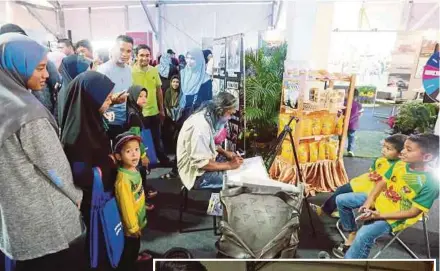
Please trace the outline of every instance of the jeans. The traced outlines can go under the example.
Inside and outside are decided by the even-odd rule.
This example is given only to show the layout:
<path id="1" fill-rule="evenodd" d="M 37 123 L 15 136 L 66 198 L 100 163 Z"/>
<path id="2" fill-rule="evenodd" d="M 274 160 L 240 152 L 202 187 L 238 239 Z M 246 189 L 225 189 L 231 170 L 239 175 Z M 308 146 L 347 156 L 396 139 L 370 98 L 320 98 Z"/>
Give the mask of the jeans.
<path id="1" fill-rule="evenodd" d="M 156 152 L 157 157 L 162 165 L 166 164 L 168 165 L 170 161 L 164 150 L 161 138 L 161 126 L 160 117 L 158 113 L 157 115 L 144 117 L 143 121 L 145 130 L 146 129 L 150 129 L 152 136 L 154 145 Z"/>
<path id="2" fill-rule="evenodd" d="M 206 172 L 201 175 L 201 176 L 197 177 L 193 189 L 221 189 L 223 185 L 223 178 L 224 172 L 222 171 L 209 171 L 211 172 Z M 224 156 L 218 155 L 216 158 L 216 162 L 224 162 L 227 160 Z"/>
<path id="3" fill-rule="evenodd" d="M 347 193 L 352 193 L 353 191 L 350 184 L 348 183 L 342 186 L 338 187 L 332 195 L 326 200 L 322 206 L 322 211 L 327 214 L 329 215 L 333 212 L 334 212 L 337 207 L 336 202 L 336 197 L 339 195 Z"/>
<path id="4" fill-rule="evenodd" d="M 355 138 L 355 134 L 356 130 L 350 130 L 349 128 L 347 135 L 348 144 L 347 151 L 352 151 L 354 148 Z"/>
<path id="5" fill-rule="evenodd" d="M 364 259 L 368 258 L 371 249 L 374 244 L 376 239 L 383 235 L 390 233 L 392 229 L 390 225 L 384 220 L 376 220 L 369 224 L 364 224 L 358 231 L 354 241 L 346 253 L 344 258 L 349 259 Z"/>
<path id="6" fill-rule="evenodd" d="M 357 231 L 357 226 L 354 215 L 353 210 L 362 206 L 368 196 L 364 193 L 344 193 L 346 194 L 341 194 L 336 197 L 336 202 L 340 217 L 340 221 L 345 231 L 352 232 L 357 232 L 355 239 L 354 241 L 345 255 L 345 258 L 349 259 L 362 258 L 368 258 L 371 249 L 376 239 L 381 236 L 392 231 L 390 226 L 385 220 L 377 220 L 363 226 Z"/>

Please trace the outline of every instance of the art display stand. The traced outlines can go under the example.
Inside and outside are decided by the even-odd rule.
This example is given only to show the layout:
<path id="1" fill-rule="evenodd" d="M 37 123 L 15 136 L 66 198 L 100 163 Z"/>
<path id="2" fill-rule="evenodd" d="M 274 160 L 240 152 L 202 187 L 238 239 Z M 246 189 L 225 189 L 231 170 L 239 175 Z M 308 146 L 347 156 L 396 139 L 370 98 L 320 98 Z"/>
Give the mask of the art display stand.
<path id="1" fill-rule="evenodd" d="M 306 183 L 306 193 L 313 195 L 317 192 L 324 192 L 333 191 L 338 187 L 348 182 L 348 178 L 344 166 L 343 157 L 355 87 L 355 75 L 331 74 L 325 71 L 296 71 L 292 72 L 287 69 L 284 76 L 283 82 L 282 99 L 279 118 L 279 134 L 283 131 L 285 126 L 293 116 L 297 120 L 291 122 L 290 126 L 294 134 L 293 143 L 298 153 L 299 161 L 299 167 Z M 282 182 L 295 184 L 297 177 L 297 171 L 291 143 L 287 137 L 281 147 L 280 152 L 271 164 L 269 172 L 271 178 Z M 344 106 L 345 90 L 333 90 L 335 82 L 348 82 L 348 97 Z"/>
<path id="2" fill-rule="evenodd" d="M 244 113 L 245 100 L 244 91 L 244 70 L 245 66 L 244 59 L 244 53 L 243 34 L 238 34 L 236 35 L 215 39 L 214 38 L 213 51 L 214 60 L 213 71 L 213 94 L 214 96 L 221 92 L 228 92 L 234 95 L 239 101 L 236 113 L 228 123 L 228 134 L 225 149 L 232 151 L 245 150 L 245 137 L 243 137 L 245 124 Z"/>

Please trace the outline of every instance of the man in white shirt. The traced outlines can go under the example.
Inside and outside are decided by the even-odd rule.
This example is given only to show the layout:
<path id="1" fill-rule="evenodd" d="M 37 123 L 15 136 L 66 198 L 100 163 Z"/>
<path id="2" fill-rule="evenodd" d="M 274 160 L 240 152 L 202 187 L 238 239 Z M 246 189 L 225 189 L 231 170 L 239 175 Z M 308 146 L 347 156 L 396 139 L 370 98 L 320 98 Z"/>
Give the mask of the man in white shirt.
<path id="1" fill-rule="evenodd" d="M 117 94 L 127 90 L 132 84 L 132 80 L 131 69 L 128 63 L 131 57 L 133 46 L 133 39 L 130 37 L 125 35 L 121 35 L 116 38 L 116 43 L 111 52 L 111 59 L 102 65 L 98 66 L 97 71 L 109 77 L 115 85 L 113 90 L 113 94 Z M 113 121 L 109 123 L 109 127 L 108 134 L 111 140 L 115 140 L 116 136 L 124 132 L 125 132 L 126 116 L 126 103 L 118 104 L 111 107 L 110 111 L 114 112 L 115 117 Z"/>
<path id="2" fill-rule="evenodd" d="M 221 130 L 236 111 L 236 99 L 231 93 L 222 92 L 215 97 L 199 110 L 191 115 L 184 123 L 179 134 L 177 144 L 177 165 L 180 178 L 184 186 L 189 190 L 193 188 L 198 189 L 218 189 L 222 187 L 223 181 L 223 172 L 227 170 L 236 169 L 240 167 L 244 160 L 238 155 L 232 152 L 226 151 L 219 146 L 215 146 L 214 139 L 215 135 Z"/>

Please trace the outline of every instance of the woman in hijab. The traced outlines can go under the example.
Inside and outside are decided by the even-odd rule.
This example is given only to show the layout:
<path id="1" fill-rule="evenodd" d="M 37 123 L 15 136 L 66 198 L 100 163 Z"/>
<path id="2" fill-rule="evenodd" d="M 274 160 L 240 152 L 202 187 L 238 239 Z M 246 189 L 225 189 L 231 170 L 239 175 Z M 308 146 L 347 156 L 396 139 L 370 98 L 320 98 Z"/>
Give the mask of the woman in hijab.
<path id="1" fill-rule="evenodd" d="M 62 86 L 60 91 L 58 94 L 58 123 L 61 124 L 63 117 L 63 111 L 65 104 L 67 94 L 67 90 L 70 82 L 74 79 L 80 74 L 88 70 L 90 66 L 91 62 L 87 60 L 83 57 L 75 54 L 64 58 L 61 63 L 59 70 L 61 74 L 62 78 Z"/>
<path id="2" fill-rule="evenodd" d="M 82 199 L 82 192 L 74 186 L 69 164 L 58 138 L 56 121 L 50 113 L 31 93 L 29 89 L 36 91 L 43 89 L 48 73 L 46 69 L 47 59 L 47 49 L 25 36 L 14 33 L 0 35 L 0 206 L 0 250 L 10 258 L 16 261 L 16 270 L 82 270 L 84 261 L 83 253 L 74 244 L 79 242 L 82 232 L 82 224 L 78 208 Z"/>
<path id="3" fill-rule="evenodd" d="M 212 81 L 206 71 L 206 65 L 203 53 L 200 49 L 193 49 L 186 55 L 186 67 L 181 72 L 180 79 L 181 77 L 181 93 L 179 103 L 179 114 L 178 123 L 182 124 L 203 102 L 212 100 Z"/>
<path id="4" fill-rule="evenodd" d="M 186 63 L 185 56 L 183 55 L 179 55 L 178 58 L 179 65 L 179 69 L 180 71 L 184 69 L 186 65 Z"/>
<path id="5" fill-rule="evenodd" d="M 177 68 L 174 64 L 173 66 L 171 55 L 168 53 L 164 53 L 160 59 L 160 62 L 158 66 L 159 73 L 162 84 L 162 88 L 163 94 L 169 88 L 170 84 L 170 80 L 172 76 L 177 75 L 179 73 Z"/>
<path id="6" fill-rule="evenodd" d="M 166 116 L 163 127 L 162 138 L 167 153 L 171 154 L 175 154 L 177 137 L 176 128 L 176 119 L 179 108 L 180 83 L 179 75 L 174 75 L 171 79 L 170 87 L 166 90 L 164 98 L 164 107 L 166 112 Z"/>
<path id="7" fill-rule="evenodd" d="M 72 170 L 74 183 L 83 190 L 83 200 L 81 206 L 81 211 L 88 230 L 90 227 L 90 212 L 92 195 L 93 181 L 94 176 L 93 171 L 93 167 L 99 167 L 102 173 L 102 180 L 105 191 L 112 191 L 113 189 L 116 176 L 116 167 L 113 158 L 109 139 L 107 136 L 102 116 L 112 103 L 111 93 L 115 85 L 109 78 L 102 74 L 94 71 L 86 71 L 78 76 L 69 83 L 67 90 L 67 94 L 64 101 L 63 116 L 61 124 L 61 140 Z M 108 266 L 108 262 L 100 262 L 98 266 Z M 86 246 L 86 255 L 90 255 L 89 250 L 89 246 Z M 87 238 L 87 245 L 90 237 L 88 231 Z"/>
<path id="8" fill-rule="evenodd" d="M 147 99 L 148 93 L 146 89 L 139 85 L 135 85 L 130 87 L 128 91 L 127 106 L 127 123 L 129 131 L 137 135 L 138 136 L 142 137 L 142 131 L 144 127 L 142 120 L 143 119 L 142 110 L 143 106 L 145 106 Z M 141 170 L 140 170 L 143 181 L 144 190 L 149 192 L 146 193 L 147 198 L 152 198 L 156 196 L 157 192 L 150 186 L 146 185 L 146 175 L 148 169 L 149 159 L 146 152 L 145 147 L 141 141 Z M 147 210 L 154 210 L 154 205 L 146 203 Z"/>

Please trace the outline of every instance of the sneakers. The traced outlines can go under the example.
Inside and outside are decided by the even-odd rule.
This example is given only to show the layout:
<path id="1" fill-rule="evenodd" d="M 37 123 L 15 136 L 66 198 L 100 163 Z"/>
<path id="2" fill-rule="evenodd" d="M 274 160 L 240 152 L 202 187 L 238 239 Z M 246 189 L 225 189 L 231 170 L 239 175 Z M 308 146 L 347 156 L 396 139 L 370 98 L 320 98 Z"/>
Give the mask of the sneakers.
<path id="1" fill-rule="evenodd" d="M 310 203 L 310 207 L 313 212 L 314 212 L 319 216 L 321 216 L 323 212 L 321 207 L 315 204 Z"/>
<path id="2" fill-rule="evenodd" d="M 340 218 L 340 216 L 338 210 L 337 210 L 333 212 L 332 212 L 330 216 L 334 218 Z"/>
<path id="3" fill-rule="evenodd" d="M 343 259 L 346 253 L 350 247 L 350 246 L 345 245 L 344 242 L 342 242 L 338 244 L 332 249 L 333 256 L 334 255 L 336 258 Z"/>
<path id="4" fill-rule="evenodd" d="M 354 155 L 353 151 L 348 151 L 347 156 L 350 157 L 354 157 Z"/>

